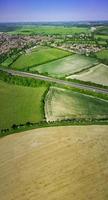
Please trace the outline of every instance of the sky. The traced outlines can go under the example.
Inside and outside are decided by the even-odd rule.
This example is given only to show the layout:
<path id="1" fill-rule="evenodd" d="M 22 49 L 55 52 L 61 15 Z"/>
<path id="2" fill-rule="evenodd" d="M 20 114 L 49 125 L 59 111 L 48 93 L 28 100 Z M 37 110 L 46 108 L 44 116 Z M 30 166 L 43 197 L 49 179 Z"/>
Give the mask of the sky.
<path id="1" fill-rule="evenodd" d="M 0 0 L 0 22 L 30 22 L 51 21 L 80 21 L 85 20 L 83 21 L 92 20 L 108 20 L 108 0 Z"/>

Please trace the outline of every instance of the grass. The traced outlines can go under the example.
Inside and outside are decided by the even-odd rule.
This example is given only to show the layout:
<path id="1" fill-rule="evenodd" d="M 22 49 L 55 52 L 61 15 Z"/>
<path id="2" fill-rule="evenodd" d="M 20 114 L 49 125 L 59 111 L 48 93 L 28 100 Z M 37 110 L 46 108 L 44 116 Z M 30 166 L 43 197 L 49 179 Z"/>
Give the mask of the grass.
<path id="1" fill-rule="evenodd" d="M 85 69 L 94 65 L 98 63 L 98 61 L 94 58 L 92 58 L 80 55 L 74 54 L 74 55 L 66 57 L 67 58 L 64 58 L 48 63 L 41 65 L 37 67 L 32 68 L 29 70 L 33 72 L 38 71 L 40 73 L 47 73 L 52 76 L 62 77 L 67 76 L 71 74 L 73 74 L 83 69 Z"/>
<path id="2" fill-rule="evenodd" d="M 99 35 L 108 35 L 108 26 L 100 26 L 96 28 L 95 33 Z"/>
<path id="3" fill-rule="evenodd" d="M 75 92 L 71 90 L 54 87 L 51 87 L 46 97 L 45 108 L 46 121 L 53 121 L 66 119 L 77 118 L 107 118 L 108 116 L 108 101 L 107 101 L 83 94 Z"/>
<path id="4" fill-rule="evenodd" d="M 77 74 L 73 75 L 72 75 L 66 78 L 72 79 L 76 79 L 89 82 L 93 82 L 94 83 L 103 85 L 108 86 L 108 66 L 103 64 L 100 64 L 94 67 L 89 69 Z"/>
<path id="5" fill-rule="evenodd" d="M 14 85 L 6 83 L 2 81 L 0 81 L 0 92 L 1 96 L 0 101 L 0 129 L 9 128 L 14 124 L 22 124 L 28 122 L 28 121 L 33 122 L 37 122 L 43 120 L 44 116 L 42 104 L 41 100 L 43 95 L 47 88 L 46 86 L 42 86 L 34 88 L 21 86 Z"/>
<path id="6" fill-rule="evenodd" d="M 108 136 L 107 132 L 108 130 L 108 126 L 77 126 L 75 127 L 67 127 L 51 128 L 39 129 L 25 132 L 5 137 L 0 140 L 0 199 L 3 200 L 28 200 L 26 199 L 35 200 L 35 199 L 42 200 L 46 199 L 49 200 L 55 199 L 58 200 L 86 200 L 90 199 L 95 200 L 108 200 L 108 183 L 107 179 L 108 169 Z"/>
<path id="7" fill-rule="evenodd" d="M 72 27 L 56 26 L 24 26 L 18 29 L 17 27 L 16 31 L 9 32 L 9 33 L 14 35 L 18 34 L 25 35 L 29 35 L 33 34 L 32 35 L 39 34 L 46 35 L 44 34 L 51 35 L 58 34 L 63 35 L 68 34 L 83 33 L 81 32 L 86 33 L 87 33 L 89 32 L 89 28 L 83 27 L 85 28 L 81 27 Z"/>
<path id="8" fill-rule="evenodd" d="M 2 63 L 1 62 L 1 66 L 6 67 L 10 65 L 11 63 L 12 65 L 13 59 L 10 57 L 8 58 Z"/>
<path id="9" fill-rule="evenodd" d="M 108 35 L 95 35 L 96 40 L 97 39 L 100 38 L 106 40 L 108 39 Z"/>
<path id="10" fill-rule="evenodd" d="M 101 51 L 96 53 L 97 58 L 104 60 L 107 60 L 108 62 L 108 50 L 103 50 Z"/>
<path id="11" fill-rule="evenodd" d="M 11 66 L 12 68 L 20 70 L 21 69 L 28 68 L 26 67 L 36 66 L 41 64 L 47 62 L 58 59 L 59 58 L 65 57 L 66 56 L 71 54 L 69 52 L 57 49 L 48 47 L 39 47 L 34 49 L 29 53 L 26 53 L 21 55 Z"/>
<path id="12" fill-rule="evenodd" d="M 4 60 L 5 61 L 1 63 L 1 66 L 6 67 L 10 66 L 20 55 L 18 52 L 17 54 L 13 54 L 13 55 Z"/>

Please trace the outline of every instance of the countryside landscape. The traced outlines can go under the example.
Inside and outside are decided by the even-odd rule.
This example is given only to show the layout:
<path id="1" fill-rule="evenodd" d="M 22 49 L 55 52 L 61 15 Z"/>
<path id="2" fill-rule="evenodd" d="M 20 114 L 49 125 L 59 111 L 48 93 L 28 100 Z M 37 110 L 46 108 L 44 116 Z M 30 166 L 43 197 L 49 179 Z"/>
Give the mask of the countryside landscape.
<path id="1" fill-rule="evenodd" d="M 1 3 L 0 26 L 0 200 L 63 200 L 107 200 L 108 198 L 108 134 L 108 18 L 101 13 L 100 9 L 107 6 L 105 0 L 97 6 L 96 2 L 91 1 L 90 6 L 99 10 L 100 18 L 80 19 L 77 12 L 71 19 L 67 18 L 70 7 L 73 11 L 74 5 L 80 10 L 80 17 L 84 15 L 81 14 L 84 9 L 88 9 L 89 15 L 89 3 L 85 3 L 83 7 L 78 0 L 79 6 L 69 0 L 60 4 L 56 1 L 51 4 L 46 0 L 46 4 L 42 6 L 40 10 L 45 14 L 44 19 L 42 13 L 38 14 L 40 18 L 38 21 L 35 15 L 29 20 L 27 14 L 27 10 L 32 12 L 34 8 L 40 7 L 40 2 L 36 2 L 32 0 L 30 5 L 21 2 L 12 4 L 12 0 L 8 2 Z M 57 7 L 61 6 L 63 10 L 68 8 L 67 16 L 63 11 L 65 18 L 61 19 L 57 11 Z M 53 16 L 49 11 L 49 6 L 51 10 L 53 5 L 56 15 Z M 19 6 L 25 6 L 24 14 L 20 13 Z M 11 12 L 13 8 L 16 9 L 16 13 Z M 74 16 L 79 17 L 74 20 Z"/>

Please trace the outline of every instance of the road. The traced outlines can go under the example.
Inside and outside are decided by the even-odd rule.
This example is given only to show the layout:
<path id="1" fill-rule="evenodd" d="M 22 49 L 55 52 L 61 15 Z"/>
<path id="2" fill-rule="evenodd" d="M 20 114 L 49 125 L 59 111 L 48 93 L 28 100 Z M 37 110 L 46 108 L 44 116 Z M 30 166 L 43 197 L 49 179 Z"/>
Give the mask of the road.
<path id="1" fill-rule="evenodd" d="M 72 87 L 85 90 L 92 91 L 103 94 L 108 94 L 108 89 L 100 88 L 95 86 L 91 86 L 84 84 L 76 83 L 63 80 L 62 80 L 55 78 L 41 75 L 37 74 L 27 73 L 28 72 L 17 71 L 10 69 L 8 69 L 0 67 L 0 71 L 3 71 L 16 76 L 27 77 L 31 78 L 45 81 L 50 82 L 51 82 L 63 85 Z"/>

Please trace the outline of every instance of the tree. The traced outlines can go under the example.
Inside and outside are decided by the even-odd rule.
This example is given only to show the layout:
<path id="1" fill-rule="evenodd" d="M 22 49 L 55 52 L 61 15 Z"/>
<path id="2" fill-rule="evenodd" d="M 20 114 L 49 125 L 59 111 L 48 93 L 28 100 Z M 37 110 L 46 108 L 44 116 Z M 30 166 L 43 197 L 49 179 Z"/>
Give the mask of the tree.
<path id="1" fill-rule="evenodd" d="M 13 124 L 12 127 L 12 129 L 17 129 L 17 125 L 15 124 Z"/>

